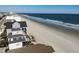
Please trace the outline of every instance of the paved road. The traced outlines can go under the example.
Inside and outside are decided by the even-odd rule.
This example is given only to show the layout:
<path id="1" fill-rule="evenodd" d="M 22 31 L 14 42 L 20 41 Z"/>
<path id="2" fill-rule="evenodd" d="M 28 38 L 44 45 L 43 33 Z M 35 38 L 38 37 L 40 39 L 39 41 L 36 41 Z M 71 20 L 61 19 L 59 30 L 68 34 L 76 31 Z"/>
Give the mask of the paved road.
<path id="1" fill-rule="evenodd" d="M 1 19 L 0 22 L 0 35 L 4 30 L 4 25 L 3 25 L 6 20 L 5 18 L 7 17 L 5 17 Z"/>

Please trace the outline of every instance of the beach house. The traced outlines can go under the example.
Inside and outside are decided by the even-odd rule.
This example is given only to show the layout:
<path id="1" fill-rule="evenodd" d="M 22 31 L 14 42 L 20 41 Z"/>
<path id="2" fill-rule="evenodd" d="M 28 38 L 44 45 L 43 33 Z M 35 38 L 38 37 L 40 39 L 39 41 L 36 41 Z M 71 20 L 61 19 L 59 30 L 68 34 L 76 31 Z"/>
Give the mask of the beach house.
<path id="1" fill-rule="evenodd" d="M 4 24 L 6 27 L 7 36 L 8 40 L 8 46 L 10 50 L 12 49 L 19 48 L 23 46 L 23 42 L 25 42 L 29 40 L 26 38 L 27 32 L 27 25 L 25 21 L 19 21 L 21 22 L 14 21 L 16 22 L 7 22 Z"/>

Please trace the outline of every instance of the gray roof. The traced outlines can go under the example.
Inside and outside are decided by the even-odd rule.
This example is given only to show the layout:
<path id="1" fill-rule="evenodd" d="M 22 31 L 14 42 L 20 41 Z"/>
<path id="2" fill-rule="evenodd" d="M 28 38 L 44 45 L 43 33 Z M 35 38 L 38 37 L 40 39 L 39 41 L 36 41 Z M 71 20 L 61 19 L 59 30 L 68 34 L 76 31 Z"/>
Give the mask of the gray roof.
<path id="1" fill-rule="evenodd" d="M 11 38 L 21 36 L 26 36 L 24 35 L 20 34 L 14 35 L 12 35 L 12 33 L 9 33 L 8 36 L 8 38 Z"/>
<path id="2" fill-rule="evenodd" d="M 12 28 L 12 31 L 16 31 L 21 30 L 21 28 L 17 28 L 17 29 Z"/>
<path id="3" fill-rule="evenodd" d="M 7 27 L 5 28 L 8 29 L 12 28 L 12 22 L 7 22 L 3 24 Z"/>
<path id="4" fill-rule="evenodd" d="M 12 28 L 12 24 L 15 22 L 7 22 L 3 24 L 6 26 L 6 29 L 11 29 Z M 27 25 L 25 21 L 21 21 L 17 23 L 20 23 L 21 27 L 27 27 Z"/>
<path id="5" fill-rule="evenodd" d="M 7 42 L 10 44 L 20 42 L 25 42 L 26 41 L 24 37 L 25 36 L 15 36 L 14 38 L 13 36 L 13 41 L 11 41 L 11 38 L 9 38 L 10 40 Z"/>

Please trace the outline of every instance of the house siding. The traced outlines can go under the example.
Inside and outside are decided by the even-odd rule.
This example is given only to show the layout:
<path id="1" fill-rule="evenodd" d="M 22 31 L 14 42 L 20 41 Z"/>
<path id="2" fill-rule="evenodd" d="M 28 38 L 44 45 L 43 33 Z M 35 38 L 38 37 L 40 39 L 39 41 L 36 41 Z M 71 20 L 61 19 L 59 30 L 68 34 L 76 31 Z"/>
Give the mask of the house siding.
<path id="1" fill-rule="evenodd" d="M 9 49 L 11 50 L 12 49 L 21 48 L 23 44 L 21 43 L 23 42 L 16 42 L 18 43 L 9 44 Z"/>

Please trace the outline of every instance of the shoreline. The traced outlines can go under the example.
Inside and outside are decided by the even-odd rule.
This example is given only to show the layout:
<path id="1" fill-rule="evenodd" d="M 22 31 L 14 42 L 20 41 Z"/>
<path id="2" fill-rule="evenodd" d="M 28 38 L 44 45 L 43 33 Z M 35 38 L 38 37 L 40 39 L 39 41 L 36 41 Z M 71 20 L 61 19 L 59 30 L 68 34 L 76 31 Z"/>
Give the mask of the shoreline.
<path id="1" fill-rule="evenodd" d="M 31 21 L 34 21 L 51 27 L 59 28 L 60 29 L 62 28 L 62 29 L 64 28 L 64 29 L 71 30 L 71 31 L 76 31 L 76 32 L 79 32 L 79 27 L 78 27 L 78 24 L 64 23 L 64 22 L 59 22 L 58 20 L 57 23 L 52 23 L 53 20 L 51 21 L 51 20 L 46 20 L 41 18 L 41 19 L 40 18 L 36 18 L 37 17 L 33 18 L 31 16 L 28 16 L 28 15 L 22 15 L 22 17 L 27 18 L 27 19 L 30 19 Z M 42 20 L 41 19 L 42 19 Z M 57 23 L 58 23 L 58 24 Z M 76 27 L 75 27 L 76 26 Z"/>
<path id="2" fill-rule="evenodd" d="M 52 28 L 46 25 L 44 25 L 40 23 L 30 20 L 26 19 L 24 19 L 27 23 L 28 26 L 27 31 L 32 34 L 35 38 L 35 40 L 39 43 L 40 43 L 52 46 L 54 48 L 55 52 L 61 52 L 59 53 L 66 52 L 73 52 L 71 53 L 75 52 L 79 52 L 79 46 L 78 48 L 79 42 L 78 38 L 79 40 L 79 34 L 76 32 L 71 31 L 67 31 L 60 29 L 59 29 L 52 27 Z"/>

